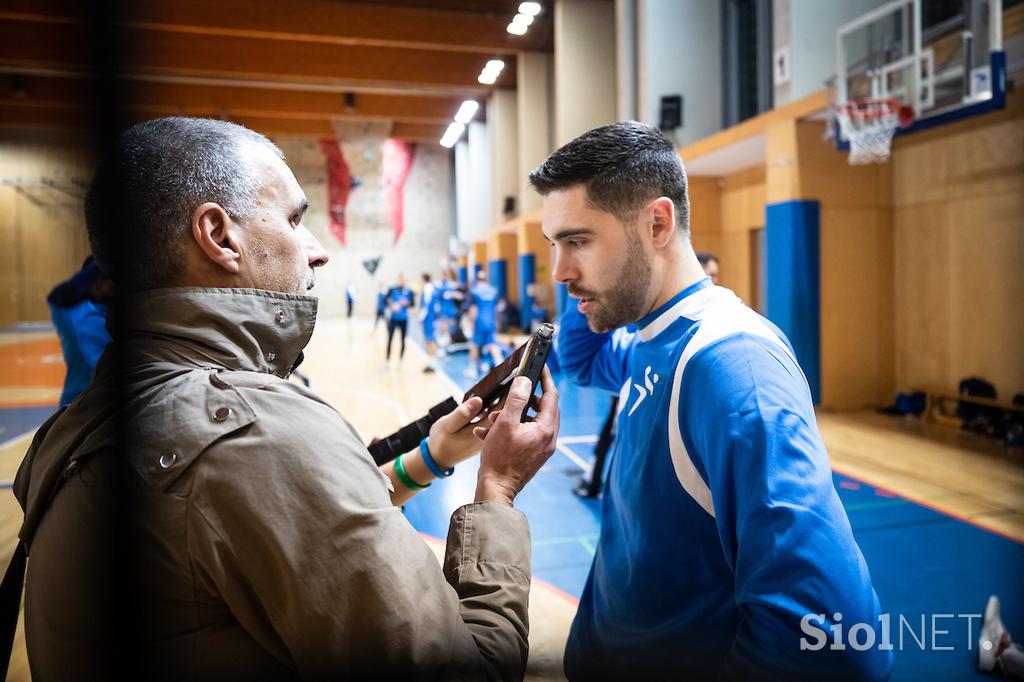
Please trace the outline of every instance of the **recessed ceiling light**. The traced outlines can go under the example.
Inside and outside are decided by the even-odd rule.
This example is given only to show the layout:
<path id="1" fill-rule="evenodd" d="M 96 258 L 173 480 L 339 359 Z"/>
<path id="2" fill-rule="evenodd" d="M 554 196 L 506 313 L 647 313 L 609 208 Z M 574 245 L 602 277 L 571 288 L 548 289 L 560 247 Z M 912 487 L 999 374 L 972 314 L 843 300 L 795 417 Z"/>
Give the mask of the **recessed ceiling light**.
<path id="1" fill-rule="evenodd" d="M 440 140 L 441 145 L 447 148 L 452 148 L 461 136 L 465 129 L 465 125 L 458 122 L 452 122 L 448 127 Z"/>
<path id="2" fill-rule="evenodd" d="M 524 35 L 527 31 L 528 27 L 526 25 L 514 23 L 510 23 L 506 28 L 507 33 L 515 35 Z"/>
<path id="3" fill-rule="evenodd" d="M 495 84 L 498 74 L 491 72 L 485 71 L 480 74 L 478 78 L 478 82 L 482 84 L 488 85 Z"/>
<path id="4" fill-rule="evenodd" d="M 455 121 L 462 124 L 468 124 L 478 110 L 479 106 L 478 102 L 474 100 L 465 100 L 454 117 Z"/>
<path id="5" fill-rule="evenodd" d="M 530 16 L 536 16 L 541 12 L 542 8 L 539 2 L 522 2 L 519 7 L 519 13 Z"/>
<path id="6" fill-rule="evenodd" d="M 494 70 L 496 73 L 501 71 L 504 68 L 505 64 L 502 60 L 498 59 L 492 59 L 487 62 L 484 69 L 490 70 Z"/>
<path id="7" fill-rule="evenodd" d="M 533 16 L 519 13 L 515 15 L 512 20 L 512 24 L 520 24 L 527 27 L 531 25 L 534 19 Z"/>

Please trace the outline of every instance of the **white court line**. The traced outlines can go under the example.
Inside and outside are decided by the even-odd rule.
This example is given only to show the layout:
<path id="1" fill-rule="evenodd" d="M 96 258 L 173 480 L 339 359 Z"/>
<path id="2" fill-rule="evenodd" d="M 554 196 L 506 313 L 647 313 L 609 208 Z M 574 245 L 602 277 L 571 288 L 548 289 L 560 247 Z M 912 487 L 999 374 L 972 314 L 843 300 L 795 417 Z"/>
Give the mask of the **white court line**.
<path id="1" fill-rule="evenodd" d="M 567 444 L 585 444 L 596 443 L 598 440 L 598 436 L 594 435 L 581 435 L 577 436 L 566 436 L 559 439 L 561 441 Z"/>
<path id="2" fill-rule="evenodd" d="M 403 407 L 398 401 L 379 394 L 371 393 L 365 391 L 345 388 L 336 388 L 329 391 L 332 392 L 354 394 L 363 399 L 375 400 L 390 406 L 394 409 L 403 425 L 410 422 L 408 416 Z"/>
<path id="3" fill-rule="evenodd" d="M 559 439 L 557 446 L 558 451 L 560 452 L 576 464 L 584 471 L 590 473 L 592 466 L 574 453 L 567 445 L 563 443 L 563 439 Z"/>

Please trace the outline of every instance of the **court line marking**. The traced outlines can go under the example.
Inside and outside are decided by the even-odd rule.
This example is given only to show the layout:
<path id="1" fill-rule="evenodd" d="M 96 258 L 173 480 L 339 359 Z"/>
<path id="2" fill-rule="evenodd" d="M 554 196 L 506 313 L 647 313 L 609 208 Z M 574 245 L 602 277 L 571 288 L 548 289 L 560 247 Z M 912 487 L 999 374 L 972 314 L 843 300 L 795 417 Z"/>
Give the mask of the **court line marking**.
<path id="1" fill-rule="evenodd" d="M 589 473 L 593 467 L 577 455 L 563 442 L 563 439 L 558 439 L 557 446 L 556 444 L 557 450 L 577 465 L 585 472 Z"/>
<path id="2" fill-rule="evenodd" d="M 570 444 L 587 444 L 596 443 L 600 438 L 596 435 L 578 435 L 576 436 L 567 436 L 559 438 L 563 443 Z"/>
<path id="3" fill-rule="evenodd" d="M 344 393 L 357 396 L 362 399 L 375 400 L 384 404 L 391 406 L 395 411 L 403 425 L 410 421 L 402 405 L 397 401 L 391 398 L 375 393 L 360 390 L 345 388 L 333 388 L 327 392 L 335 392 Z"/>
<path id="4" fill-rule="evenodd" d="M 874 482 L 870 478 L 859 474 L 855 475 L 844 467 L 832 464 L 832 470 L 842 475 L 872 486 L 877 489 L 890 491 L 903 498 L 918 505 L 989 532 L 1019 544 L 1024 544 L 1024 537 L 1015 536 L 1005 531 L 994 528 L 984 523 L 944 507 L 940 505 L 924 501 L 914 496 Z"/>

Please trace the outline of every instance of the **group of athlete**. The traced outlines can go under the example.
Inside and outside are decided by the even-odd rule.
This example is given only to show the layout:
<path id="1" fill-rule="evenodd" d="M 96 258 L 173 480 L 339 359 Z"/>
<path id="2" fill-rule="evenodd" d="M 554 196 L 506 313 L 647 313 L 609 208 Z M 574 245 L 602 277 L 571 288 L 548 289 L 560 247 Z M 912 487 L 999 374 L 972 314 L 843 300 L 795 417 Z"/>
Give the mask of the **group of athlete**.
<path id="1" fill-rule="evenodd" d="M 488 282 L 484 270 L 477 272 L 471 287 L 456 280 L 451 271 L 445 269 L 437 281 L 432 281 L 430 274 L 423 273 L 417 320 L 421 325 L 428 358 L 424 373 L 435 373 L 438 350 L 446 352 L 457 351 L 464 340 L 468 340 L 470 366 L 466 372 L 467 376 L 476 376 L 487 368 L 487 360 L 492 365 L 501 361 L 502 350 L 496 339 L 498 311 L 502 299 L 497 288 Z M 408 287 L 404 275 L 398 275 L 397 284 L 389 288 L 381 286 L 378 293 L 376 326 L 381 319 L 386 320 L 388 331 L 385 360 L 390 361 L 393 337 L 397 331 L 401 338 L 399 359 L 403 358 L 410 311 L 416 304 L 416 294 Z M 467 335 L 461 330 L 464 317 L 472 331 Z"/>

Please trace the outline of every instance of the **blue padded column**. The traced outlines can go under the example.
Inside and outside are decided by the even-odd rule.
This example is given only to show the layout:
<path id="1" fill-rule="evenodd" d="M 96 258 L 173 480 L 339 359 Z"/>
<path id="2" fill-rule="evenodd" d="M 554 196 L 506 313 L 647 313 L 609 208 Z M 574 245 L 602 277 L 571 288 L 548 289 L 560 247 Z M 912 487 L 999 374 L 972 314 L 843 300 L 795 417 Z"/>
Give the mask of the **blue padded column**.
<path id="1" fill-rule="evenodd" d="M 819 273 L 820 251 L 819 244 L 820 206 L 816 200 L 794 200 L 767 205 L 766 210 L 766 275 L 765 314 L 789 339 L 808 381 L 814 403 L 820 403 L 820 280 Z"/>
<path id="2" fill-rule="evenodd" d="M 467 279 L 468 275 L 467 266 L 461 265 L 457 269 L 457 279 L 460 284 L 468 284 Z"/>
<path id="3" fill-rule="evenodd" d="M 507 279 L 506 262 L 502 259 L 493 259 L 488 262 L 488 279 L 489 283 L 497 288 L 500 297 L 507 299 Z"/>
<path id="4" fill-rule="evenodd" d="M 535 281 L 535 267 L 536 259 L 534 254 L 525 253 L 518 256 L 518 281 L 520 313 L 520 327 L 525 331 L 529 331 L 531 324 L 532 307 L 534 300 L 530 293 L 530 287 Z"/>

